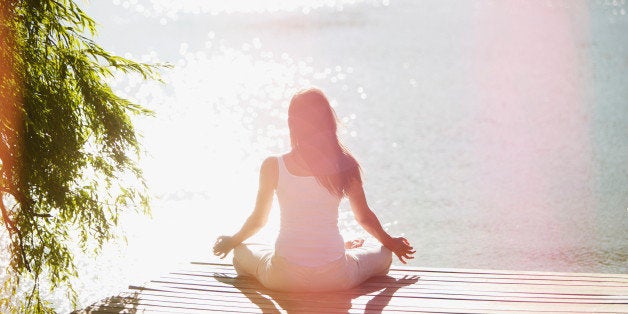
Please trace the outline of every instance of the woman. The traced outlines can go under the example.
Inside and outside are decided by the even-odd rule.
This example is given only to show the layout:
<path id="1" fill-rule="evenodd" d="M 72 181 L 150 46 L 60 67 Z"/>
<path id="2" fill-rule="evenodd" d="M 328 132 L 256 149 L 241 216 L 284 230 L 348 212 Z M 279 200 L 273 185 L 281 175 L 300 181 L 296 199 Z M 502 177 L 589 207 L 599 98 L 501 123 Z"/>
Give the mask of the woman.
<path id="1" fill-rule="evenodd" d="M 373 276 L 386 274 L 391 266 L 393 252 L 403 264 L 406 259 L 412 259 L 415 251 L 404 237 L 392 237 L 384 231 L 378 219 L 367 205 L 360 175 L 360 166 L 350 153 L 340 144 L 336 133 L 337 129 L 336 116 L 327 99 L 320 90 L 310 89 L 299 92 L 292 98 L 289 109 L 288 120 L 292 150 L 283 156 L 266 158 L 261 167 L 259 187 L 255 209 L 238 232 L 232 236 L 220 236 L 213 247 L 214 254 L 223 258 L 234 248 L 233 264 L 239 275 L 256 277 L 267 288 L 282 291 L 325 291 L 349 289 Z M 338 205 L 343 196 L 348 197 L 355 218 L 359 224 L 383 245 L 378 247 L 363 247 L 363 240 L 344 241 L 338 229 Z M 280 205 L 281 219 L 279 234 L 274 247 L 257 244 L 242 244 L 265 225 L 275 192 Z"/>

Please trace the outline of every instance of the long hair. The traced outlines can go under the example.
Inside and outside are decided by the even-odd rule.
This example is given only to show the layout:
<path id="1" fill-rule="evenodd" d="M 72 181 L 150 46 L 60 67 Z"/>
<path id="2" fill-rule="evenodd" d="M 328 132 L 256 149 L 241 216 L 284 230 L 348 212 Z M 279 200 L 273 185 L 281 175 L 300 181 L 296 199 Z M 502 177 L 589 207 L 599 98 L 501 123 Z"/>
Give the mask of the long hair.
<path id="1" fill-rule="evenodd" d="M 340 197 L 346 194 L 350 183 L 356 180 L 361 183 L 360 167 L 357 161 L 339 141 L 337 134 L 337 121 L 335 113 L 324 94 L 319 89 L 306 89 L 295 94 L 291 100 L 288 113 L 288 120 L 292 150 L 303 159 L 318 182 L 331 193 Z"/>

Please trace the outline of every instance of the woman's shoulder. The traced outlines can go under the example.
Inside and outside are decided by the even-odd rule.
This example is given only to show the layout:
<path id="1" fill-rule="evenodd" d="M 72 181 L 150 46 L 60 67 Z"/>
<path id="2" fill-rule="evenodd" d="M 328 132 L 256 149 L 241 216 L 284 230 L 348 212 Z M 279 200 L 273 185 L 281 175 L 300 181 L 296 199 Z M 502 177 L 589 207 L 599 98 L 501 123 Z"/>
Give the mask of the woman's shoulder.
<path id="1" fill-rule="evenodd" d="M 278 156 L 268 156 L 263 162 L 261 166 L 260 173 L 261 180 L 274 188 L 277 185 L 279 168 L 278 163 Z"/>
<path id="2" fill-rule="evenodd" d="M 269 167 L 277 167 L 278 165 L 279 159 L 282 157 L 280 156 L 267 156 L 262 163 L 262 168 Z"/>
<path id="3" fill-rule="evenodd" d="M 291 156 L 291 151 L 275 155 L 271 155 L 265 158 L 262 164 L 263 166 L 266 165 L 270 165 L 275 166 L 279 164 L 279 162 L 284 162 L 285 158 Z"/>
<path id="4" fill-rule="evenodd" d="M 278 173 L 279 163 L 283 156 L 284 155 L 273 155 L 265 158 L 261 166 L 261 171 L 264 172 L 277 174 Z"/>
<path id="5" fill-rule="evenodd" d="M 263 164 L 270 163 L 277 163 L 280 158 L 282 158 L 282 156 L 280 155 L 270 155 L 272 156 L 268 156 L 263 160 Z"/>

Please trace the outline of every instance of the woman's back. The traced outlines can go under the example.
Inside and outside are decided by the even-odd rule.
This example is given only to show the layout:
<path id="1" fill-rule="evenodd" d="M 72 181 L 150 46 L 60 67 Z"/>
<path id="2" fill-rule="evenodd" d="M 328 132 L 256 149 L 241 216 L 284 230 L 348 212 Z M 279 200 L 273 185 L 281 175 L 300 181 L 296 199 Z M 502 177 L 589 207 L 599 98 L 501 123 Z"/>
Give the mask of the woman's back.
<path id="1" fill-rule="evenodd" d="M 326 188 L 319 184 L 314 176 L 298 176 L 291 173 L 286 166 L 284 155 L 277 158 L 278 164 L 278 179 L 276 191 L 281 213 L 280 231 L 275 246 L 276 254 L 286 259 L 292 263 L 310 267 L 320 266 L 343 257 L 344 253 L 344 242 L 338 227 L 338 209 L 340 198 L 330 193 Z"/>
<path id="2" fill-rule="evenodd" d="M 338 140 L 336 116 L 324 94 L 318 89 L 308 89 L 295 94 L 288 109 L 288 126 L 290 131 L 291 153 L 278 158 L 270 157 L 263 162 L 260 171 L 260 183 L 255 208 L 240 230 L 232 236 L 222 236 L 218 238 L 214 247 L 214 255 L 224 257 L 234 248 L 233 264 L 239 275 L 256 277 L 267 288 L 284 291 L 331 291 L 353 287 L 371 277 L 387 273 L 392 261 L 392 250 L 403 263 L 405 258 L 412 258 L 414 251 L 404 237 L 392 238 L 382 227 L 376 216 L 368 206 L 362 186 L 359 163 Z M 357 222 L 384 246 L 372 247 L 362 246 L 362 242 L 348 241 L 347 251 L 338 227 L 338 206 L 343 196 L 347 196 Z M 264 244 L 247 244 L 243 242 L 263 227 L 267 220 L 275 192 L 280 204 L 281 215 L 280 232 L 274 250 Z"/>

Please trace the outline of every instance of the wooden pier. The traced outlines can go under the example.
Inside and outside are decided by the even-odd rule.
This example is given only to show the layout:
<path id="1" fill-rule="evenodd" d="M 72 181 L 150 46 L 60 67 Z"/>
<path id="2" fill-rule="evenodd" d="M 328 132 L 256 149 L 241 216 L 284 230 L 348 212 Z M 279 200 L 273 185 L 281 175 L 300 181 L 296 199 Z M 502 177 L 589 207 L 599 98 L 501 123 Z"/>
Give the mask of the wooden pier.
<path id="1" fill-rule="evenodd" d="M 628 313 L 628 274 L 562 273 L 544 272 L 419 268 L 394 266 L 388 276 L 375 277 L 352 290 L 330 293 L 279 293 L 264 288 L 251 278 L 237 278 L 232 265 L 209 262 L 192 262 L 187 266 L 141 285 L 132 286 L 120 295 L 109 297 L 75 313 L 202 313 L 213 312 L 236 313 L 493 313 Z"/>

